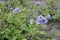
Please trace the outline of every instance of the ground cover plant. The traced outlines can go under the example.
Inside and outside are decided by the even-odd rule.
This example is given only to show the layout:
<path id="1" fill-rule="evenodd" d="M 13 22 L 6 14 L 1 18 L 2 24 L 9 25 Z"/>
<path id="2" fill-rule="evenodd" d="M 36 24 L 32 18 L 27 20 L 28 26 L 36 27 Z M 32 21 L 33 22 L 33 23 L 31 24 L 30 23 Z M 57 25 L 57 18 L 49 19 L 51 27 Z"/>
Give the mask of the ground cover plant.
<path id="1" fill-rule="evenodd" d="M 59 0 L 50 0 L 47 2 L 46 0 L 46 6 L 42 6 L 41 3 L 42 0 L 37 0 L 39 1 L 35 0 L 37 2 L 35 2 L 32 0 L 0 0 L 0 40 L 58 40 L 56 39 L 52 39 L 52 35 L 47 35 L 47 31 L 46 27 L 48 24 L 53 22 L 53 25 L 56 21 L 60 21 L 60 12 L 59 5 L 60 7 L 59 3 L 60 5 Z M 60 36 L 59 37 L 60 39 Z"/>

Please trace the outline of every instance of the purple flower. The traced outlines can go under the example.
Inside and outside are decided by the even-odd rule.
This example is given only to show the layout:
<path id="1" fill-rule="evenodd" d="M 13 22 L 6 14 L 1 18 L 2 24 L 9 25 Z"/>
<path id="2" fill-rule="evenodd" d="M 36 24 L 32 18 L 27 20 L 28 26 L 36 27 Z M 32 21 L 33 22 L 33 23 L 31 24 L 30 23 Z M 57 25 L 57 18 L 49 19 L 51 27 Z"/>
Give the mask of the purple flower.
<path id="1" fill-rule="evenodd" d="M 43 19 L 42 22 L 42 24 L 45 24 L 49 21 L 47 19 Z"/>
<path id="2" fill-rule="evenodd" d="M 40 1 L 35 2 L 38 4 L 36 5 L 40 5 Z"/>
<path id="3" fill-rule="evenodd" d="M 30 24 L 33 24 L 33 21 L 35 20 L 31 19 L 30 20 Z"/>
<path id="4" fill-rule="evenodd" d="M 41 20 L 45 18 L 41 15 L 39 15 L 38 18 L 38 20 Z"/>
<path id="5" fill-rule="evenodd" d="M 43 22 L 41 20 L 37 20 L 37 24 L 41 24 Z"/>
<path id="6" fill-rule="evenodd" d="M 43 19 L 41 20 L 37 20 L 37 24 L 45 24 L 49 21 L 47 19 Z"/>
<path id="7" fill-rule="evenodd" d="M 48 21 L 46 18 L 41 15 L 39 17 L 38 15 L 37 24 L 46 24 Z"/>
<path id="8" fill-rule="evenodd" d="M 48 20 L 52 18 L 50 14 L 49 13 L 46 17 Z"/>
<path id="9" fill-rule="evenodd" d="M 19 8 L 16 7 L 14 10 L 14 13 L 18 13 L 20 11 Z"/>

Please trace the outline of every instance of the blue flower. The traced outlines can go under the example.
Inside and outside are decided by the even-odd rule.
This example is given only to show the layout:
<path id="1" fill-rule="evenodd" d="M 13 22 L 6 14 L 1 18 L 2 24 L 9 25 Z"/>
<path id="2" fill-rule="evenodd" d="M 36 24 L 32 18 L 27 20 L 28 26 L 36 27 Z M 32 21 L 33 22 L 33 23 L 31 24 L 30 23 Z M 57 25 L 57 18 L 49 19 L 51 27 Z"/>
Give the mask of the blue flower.
<path id="1" fill-rule="evenodd" d="M 48 20 L 52 18 L 50 14 L 49 13 L 46 17 Z"/>
<path id="2" fill-rule="evenodd" d="M 18 13 L 20 11 L 19 8 L 16 7 L 14 10 L 14 13 Z"/>
<path id="3" fill-rule="evenodd" d="M 36 5 L 40 5 L 41 4 L 40 1 L 35 2 L 38 4 Z"/>
<path id="4" fill-rule="evenodd" d="M 41 20 L 37 20 L 37 24 L 45 24 L 49 21 L 47 19 L 43 19 Z"/>
<path id="5" fill-rule="evenodd" d="M 37 24 L 41 24 L 43 22 L 41 20 L 37 20 Z"/>
<path id="6" fill-rule="evenodd" d="M 41 15 L 39 15 L 37 20 L 37 24 L 46 24 L 48 21 L 46 18 Z"/>
<path id="7" fill-rule="evenodd" d="M 39 15 L 38 18 L 38 20 L 41 20 L 45 18 L 41 15 Z"/>
<path id="8" fill-rule="evenodd" d="M 48 20 L 47 19 L 43 19 L 42 22 L 42 24 L 47 24 Z"/>

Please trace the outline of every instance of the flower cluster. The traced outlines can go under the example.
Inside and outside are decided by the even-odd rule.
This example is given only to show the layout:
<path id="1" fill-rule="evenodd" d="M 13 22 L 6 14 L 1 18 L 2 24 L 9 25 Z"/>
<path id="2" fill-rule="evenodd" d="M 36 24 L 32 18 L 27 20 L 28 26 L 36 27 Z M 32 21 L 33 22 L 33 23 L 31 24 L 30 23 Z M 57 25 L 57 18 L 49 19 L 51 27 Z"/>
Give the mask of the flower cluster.
<path id="1" fill-rule="evenodd" d="M 51 18 L 51 15 L 49 14 L 45 17 L 41 15 L 38 16 L 36 23 L 39 24 L 47 24 L 48 20 L 52 19 Z M 30 22 L 30 24 L 33 24 L 33 21 L 35 20 L 31 19 Z"/>
<path id="2" fill-rule="evenodd" d="M 37 20 L 37 24 L 46 24 L 48 21 L 46 18 L 41 15 L 39 15 Z"/>

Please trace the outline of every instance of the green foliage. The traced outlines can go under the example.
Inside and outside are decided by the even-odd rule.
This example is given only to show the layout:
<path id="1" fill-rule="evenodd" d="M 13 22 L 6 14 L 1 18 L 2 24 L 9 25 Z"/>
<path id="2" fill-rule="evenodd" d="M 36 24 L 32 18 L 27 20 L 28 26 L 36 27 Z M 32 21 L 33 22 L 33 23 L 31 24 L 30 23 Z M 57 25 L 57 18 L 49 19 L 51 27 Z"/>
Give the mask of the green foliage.
<path id="1" fill-rule="evenodd" d="M 43 29 L 46 28 L 46 25 L 38 25 L 35 23 L 31 25 L 29 22 L 30 18 L 32 18 L 36 20 L 38 15 L 43 14 L 45 16 L 49 14 L 50 13 L 51 14 L 53 19 L 55 20 L 60 18 L 60 11 L 59 13 L 56 9 L 55 11 L 55 2 L 51 1 L 51 2 L 47 4 L 50 6 L 50 9 L 45 7 L 39 6 L 37 4 L 31 5 L 33 4 L 29 1 L 31 0 L 9 0 L 5 2 L 1 1 L 0 2 L 1 2 L 0 7 L 0 40 L 8 39 L 9 40 L 50 40 L 50 37 L 48 38 L 43 37 L 46 35 L 46 31 L 42 30 L 40 30 L 41 26 Z M 14 13 L 13 11 L 15 7 L 17 7 L 22 11 L 18 13 Z M 12 6 L 12 9 L 9 8 L 9 6 Z M 41 37 L 42 35 L 42 39 Z M 55 15 L 54 16 L 54 14 L 55 14 Z"/>

